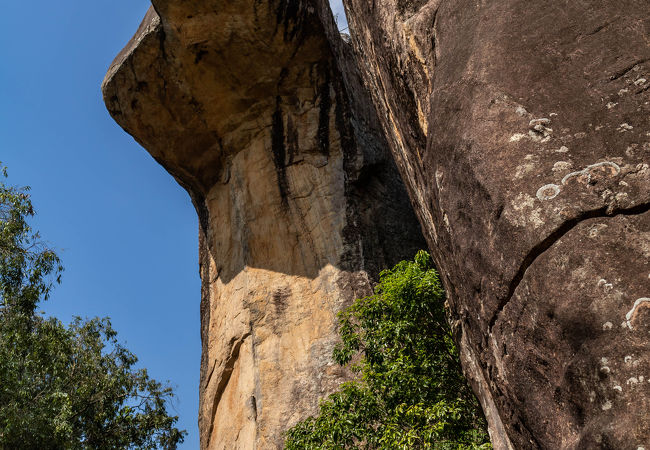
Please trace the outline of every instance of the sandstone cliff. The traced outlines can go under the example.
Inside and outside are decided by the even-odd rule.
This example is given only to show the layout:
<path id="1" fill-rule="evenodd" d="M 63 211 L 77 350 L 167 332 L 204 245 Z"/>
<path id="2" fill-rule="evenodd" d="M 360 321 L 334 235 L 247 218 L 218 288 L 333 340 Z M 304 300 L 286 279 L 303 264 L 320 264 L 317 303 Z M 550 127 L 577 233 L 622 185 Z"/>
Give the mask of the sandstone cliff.
<path id="1" fill-rule="evenodd" d="M 345 377 L 329 361 L 336 311 L 351 298 L 367 291 L 378 269 L 412 253 L 420 243 L 404 194 L 385 149 L 391 149 L 447 289 L 464 366 L 487 416 L 495 448 L 635 448 L 650 444 L 650 326 L 650 9 L 646 0 L 588 2 L 497 0 L 445 2 L 441 0 L 346 0 L 352 42 L 340 39 L 325 0 L 157 1 L 134 38 L 112 65 L 103 88 L 107 104 L 114 118 L 188 189 L 200 216 L 203 338 L 200 426 L 204 448 L 267 448 L 279 445 L 287 425 L 313 411 L 317 400 Z"/>
<path id="2" fill-rule="evenodd" d="M 412 255 L 426 245 L 369 101 L 351 104 L 340 72 L 351 52 L 335 60 L 335 48 L 328 42 L 316 10 L 308 4 L 253 2 L 155 1 L 135 36 L 111 66 L 103 87 L 107 107 L 117 122 L 150 152 L 189 192 L 200 219 L 200 249 L 202 341 L 199 424 L 202 448 L 221 449 L 280 448 L 286 428 L 316 411 L 318 400 L 334 390 L 347 375 L 330 359 L 335 339 L 336 313 L 353 299 L 368 294 L 380 270 Z M 346 70 L 347 84 L 361 91 L 360 79 L 350 67 Z"/>

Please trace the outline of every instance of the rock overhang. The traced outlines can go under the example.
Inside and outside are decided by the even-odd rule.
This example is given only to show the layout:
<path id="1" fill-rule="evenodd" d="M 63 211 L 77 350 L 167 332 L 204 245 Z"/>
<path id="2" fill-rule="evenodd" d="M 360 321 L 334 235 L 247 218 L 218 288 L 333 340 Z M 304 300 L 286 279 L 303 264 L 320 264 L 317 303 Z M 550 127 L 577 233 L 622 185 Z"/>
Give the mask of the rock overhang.
<path id="1" fill-rule="evenodd" d="M 184 2 L 180 7 L 174 2 L 154 2 L 135 35 L 112 63 L 102 85 L 105 102 L 114 119 L 141 144 L 183 184 L 200 196 L 205 196 L 210 187 L 224 178 L 226 160 L 254 140 L 256 135 L 273 126 L 273 114 L 279 103 L 297 103 L 309 96 L 318 101 L 318 89 L 335 63 L 321 23 L 309 2 L 299 2 L 293 7 L 294 2 L 213 2 Z"/>

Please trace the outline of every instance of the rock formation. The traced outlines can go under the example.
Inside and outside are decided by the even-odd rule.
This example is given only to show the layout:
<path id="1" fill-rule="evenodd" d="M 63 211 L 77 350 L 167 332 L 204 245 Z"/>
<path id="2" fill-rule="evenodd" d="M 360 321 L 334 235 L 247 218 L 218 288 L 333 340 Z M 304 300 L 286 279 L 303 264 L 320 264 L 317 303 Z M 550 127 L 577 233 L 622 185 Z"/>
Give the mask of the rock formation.
<path id="1" fill-rule="evenodd" d="M 503 0 L 472 1 L 410 0 L 385 1 L 349 0 L 347 4 L 352 40 L 364 80 L 372 94 L 385 132 L 445 281 L 467 370 L 490 422 L 494 445 L 499 448 L 635 448 L 650 444 L 650 354 L 648 347 L 650 308 L 650 89 L 650 11 L 647 0 L 590 2 Z"/>
<path id="2" fill-rule="evenodd" d="M 445 2 L 441 0 L 346 0 L 351 40 L 340 38 L 325 0 L 157 1 L 136 35 L 111 68 L 103 88 L 108 107 L 115 119 L 189 190 L 200 216 L 203 338 L 200 427 L 205 448 L 274 447 L 287 425 L 313 411 L 317 400 L 345 377 L 329 363 L 335 312 L 351 298 L 367 291 L 378 269 L 412 253 L 419 238 L 385 148 L 391 149 L 445 284 L 465 370 L 484 408 L 495 448 L 634 448 L 650 445 L 650 167 L 650 9 L 646 0 L 590 2 L 495 0 Z"/>
<path id="3" fill-rule="evenodd" d="M 334 390 L 348 375 L 330 359 L 336 335 L 336 313 L 355 298 L 369 294 L 379 271 L 413 255 L 426 245 L 406 192 L 381 133 L 371 103 L 350 103 L 338 62 L 314 7 L 276 2 L 160 1 L 149 11 L 137 33 L 111 66 L 103 87 L 106 104 L 114 119 L 131 134 L 188 190 L 200 219 L 200 270 L 202 281 L 202 353 L 199 424 L 202 448 L 223 449 L 280 448 L 285 430 L 292 424 L 316 412 L 319 400 Z M 361 90 L 358 74 L 347 69 L 347 84 Z"/>

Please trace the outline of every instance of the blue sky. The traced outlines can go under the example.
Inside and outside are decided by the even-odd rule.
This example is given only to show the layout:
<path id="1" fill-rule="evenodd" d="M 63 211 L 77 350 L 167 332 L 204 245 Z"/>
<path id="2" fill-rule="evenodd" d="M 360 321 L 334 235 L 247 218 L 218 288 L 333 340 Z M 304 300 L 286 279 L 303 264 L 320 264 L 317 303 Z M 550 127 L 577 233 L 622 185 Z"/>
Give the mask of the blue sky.
<path id="1" fill-rule="evenodd" d="M 179 426 L 190 432 L 182 448 L 198 448 L 197 414 L 200 355 L 199 317 L 200 281 L 198 274 L 197 219 L 187 194 L 136 142 L 116 125 L 105 110 L 100 93 L 101 81 L 112 59 L 134 33 L 149 5 L 148 0 L 61 0 L 57 2 L 36 0 L 32 2 L 4 2 L 0 18 L 0 159 L 9 169 L 9 184 L 32 186 L 32 199 L 38 214 L 33 223 L 47 242 L 57 250 L 65 266 L 63 281 L 43 308 L 67 323 L 74 316 L 110 316 L 120 338 L 157 380 L 169 380 L 179 395 L 173 410 L 180 416 Z M 339 13 L 339 26 L 343 28 L 344 14 L 339 0 L 333 0 L 334 13 Z"/>
<path id="2" fill-rule="evenodd" d="M 350 33 L 347 29 L 347 21 L 346 16 L 342 2 L 342 0 L 330 0 L 330 4 L 332 11 L 334 15 L 337 20 L 337 24 L 340 30 L 345 31 L 343 32 Z"/>

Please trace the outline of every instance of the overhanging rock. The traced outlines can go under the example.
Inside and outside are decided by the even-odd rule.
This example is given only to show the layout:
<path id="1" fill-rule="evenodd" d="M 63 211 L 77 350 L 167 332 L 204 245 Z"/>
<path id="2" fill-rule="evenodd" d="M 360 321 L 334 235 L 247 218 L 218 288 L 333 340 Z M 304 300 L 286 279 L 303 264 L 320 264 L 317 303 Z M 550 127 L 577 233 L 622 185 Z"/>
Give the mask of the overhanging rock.
<path id="1" fill-rule="evenodd" d="M 155 1 L 136 34 L 112 64 L 102 87 L 110 115 L 188 190 L 200 218 L 200 269 L 202 281 L 202 353 L 199 424 L 202 448 L 280 448 L 287 428 L 317 411 L 318 401 L 349 376 L 330 359 L 336 335 L 336 314 L 353 299 L 370 293 L 379 271 L 413 255 L 426 245 L 370 103 L 350 101 L 349 89 L 356 89 L 355 98 L 367 98 L 350 59 L 352 52 L 328 41 L 319 15 L 325 11 L 307 2 L 211 1 Z M 346 68 L 347 83 L 343 82 L 341 67 Z"/>

